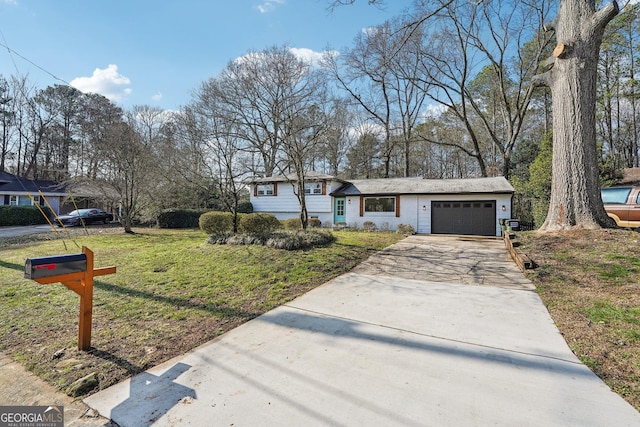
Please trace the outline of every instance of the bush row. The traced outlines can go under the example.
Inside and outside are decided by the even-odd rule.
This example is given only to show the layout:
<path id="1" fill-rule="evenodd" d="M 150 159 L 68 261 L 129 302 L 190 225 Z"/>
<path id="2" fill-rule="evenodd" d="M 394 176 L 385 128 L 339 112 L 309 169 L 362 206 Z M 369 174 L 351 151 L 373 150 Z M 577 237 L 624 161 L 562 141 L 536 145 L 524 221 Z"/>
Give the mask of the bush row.
<path id="1" fill-rule="evenodd" d="M 159 228 L 198 228 L 200 216 L 210 211 L 207 210 L 187 209 L 167 209 L 160 213 L 157 218 L 157 224 Z M 250 202 L 240 202 L 237 209 L 239 213 L 253 213 L 253 207 Z"/>
<path id="2" fill-rule="evenodd" d="M 319 246 L 323 246 L 334 242 L 336 239 L 334 235 L 328 231 L 322 230 L 309 230 L 305 232 L 299 231 L 289 231 L 285 230 L 268 235 L 250 234 L 215 234 L 210 236 L 207 240 L 208 243 L 213 244 L 248 245 L 262 245 L 278 249 L 291 250 L 295 250 L 306 249 Z"/>
<path id="3" fill-rule="evenodd" d="M 0 205 L 0 226 L 21 226 L 42 224 L 46 224 L 47 220 L 36 206 L 14 206 Z M 48 218 L 53 218 L 53 212 L 47 207 L 42 207 L 42 209 Z"/>
<path id="4" fill-rule="evenodd" d="M 179 229 L 184 228 L 197 228 L 199 225 L 199 219 L 206 211 L 201 210 L 183 209 L 169 209 L 161 212 L 157 218 L 157 224 L 159 228 Z"/>
<path id="5" fill-rule="evenodd" d="M 238 232 L 253 235 L 269 235 L 282 226 L 274 215 L 263 213 L 251 213 L 249 214 L 238 214 Z M 199 221 L 199 225 L 202 230 L 208 234 L 213 235 L 223 235 L 233 233 L 233 214 L 228 212 L 208 212 L 200 216 Z"/>

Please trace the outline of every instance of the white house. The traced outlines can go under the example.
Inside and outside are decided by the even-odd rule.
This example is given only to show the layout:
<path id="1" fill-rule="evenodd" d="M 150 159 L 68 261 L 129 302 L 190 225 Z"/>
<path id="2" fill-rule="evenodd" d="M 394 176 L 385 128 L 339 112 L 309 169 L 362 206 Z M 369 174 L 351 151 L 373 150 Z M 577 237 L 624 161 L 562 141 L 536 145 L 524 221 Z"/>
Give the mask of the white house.
<path id="1" fill-rule="evenodd" d="M 356 180 L 345 181 L 330 175 L 312 173 L 306 178 L 305 191 L 309 217 L 316 217 L 325 225 L 345 224 L 351 227 L 361 228 L 366 221 L 372 222 L 380 229 L 395 230 L 399 224 L 410 225 L 420 234 L 451 234 L 501 236 L 500 219 L 511 219 L 511 202 L 514 189 L 504 177 L 440 180 L 416 178 L 403 178 Z M 295 186 L 289 177 L 269 177 L 251 180 L 251 200 L 254 211 L 272 213 L 279 219 L 298 217 L 300 213 L 300 206 L 294 191 Z"/>

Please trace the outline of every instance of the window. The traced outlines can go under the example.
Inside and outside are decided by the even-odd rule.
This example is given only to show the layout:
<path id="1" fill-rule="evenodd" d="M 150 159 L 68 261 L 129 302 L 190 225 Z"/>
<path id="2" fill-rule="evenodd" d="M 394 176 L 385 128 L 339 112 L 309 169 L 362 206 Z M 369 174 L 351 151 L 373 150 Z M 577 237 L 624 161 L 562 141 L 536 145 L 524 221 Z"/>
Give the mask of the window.
<path id="1" fill-rule="evenodd" d="M 628 196 L 631 190 L 630 188 L 608 188 L 606 189 L 602 189 L 601 192 L 602 199 L 604 204 L 626 204 Z"/>
<path id="2" fill-rule="evenodd" d="M 305 183 L 304 188 L 305 195 L 306 194 L 317 195 L 321 195 L 322 193 L 322 183 L 318 182 L 315 182 L 311 183 Z"/>
<path id="3" fill-rule="evenodd" d="M 274 184 L 261 184 L 257 185 L 257 195 L 260 196 L 271 196 L 275 195 L 274 188 Z"/>
<path id="4" fill-rule="evenodd" d="M 395 212 L 396 198 L 394 197 L 369 197 L 364 199 L 364 212 Z"/>
<path id="5" fill-rule="evenodd" d="M 11 195 L 9 201 L 9 205 L 18 205 L 18 196 L 15 195 Z"/>

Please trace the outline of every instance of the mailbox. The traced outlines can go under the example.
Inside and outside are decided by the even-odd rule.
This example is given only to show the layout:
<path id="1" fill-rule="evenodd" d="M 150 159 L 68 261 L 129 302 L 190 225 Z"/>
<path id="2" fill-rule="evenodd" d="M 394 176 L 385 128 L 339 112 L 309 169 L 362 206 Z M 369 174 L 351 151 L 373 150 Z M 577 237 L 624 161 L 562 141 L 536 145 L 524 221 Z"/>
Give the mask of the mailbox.
<path id="1" fill-rule="evenodd" d="M 25 270 L 24 277 L 28 279 L 35 279 L 47 277 L 57 276 L 65 274 L 83 272 L 87 272 L 87 257 L 84 252 L 79 254 L 63 255 L 27 259 L 25 265 Z"/>

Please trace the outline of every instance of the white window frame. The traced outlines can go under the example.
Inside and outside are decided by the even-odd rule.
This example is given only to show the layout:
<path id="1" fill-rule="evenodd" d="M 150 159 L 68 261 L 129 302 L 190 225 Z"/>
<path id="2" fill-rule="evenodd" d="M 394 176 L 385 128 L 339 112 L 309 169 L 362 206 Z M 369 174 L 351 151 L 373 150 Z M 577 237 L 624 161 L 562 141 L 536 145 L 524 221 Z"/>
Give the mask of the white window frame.
<path id="1" fill-rule="evenodd" d="M 271 184 L 258 184 L 257 187 L 257 196 L 274 196 L 275 194 L 275 186 L 272 182 Z"/>
<path id="2" fill-rule="evenodd" d="M 322 183 L 320 182 L 312 182 L 308 183 L 304 183 L 304 191 L 306 195 L 322 195 Z"/>
<path id="3" fill-rule="evenodd" d="M 10 195 L 9 198 L 9 205 L 12 206 L 17 206 L 18 204 L 18 196 L 16 195 Z"/>

